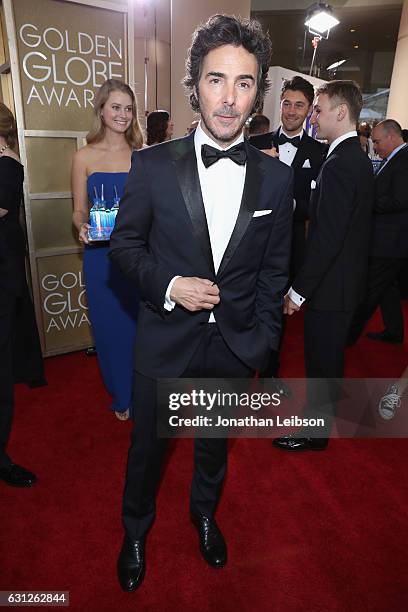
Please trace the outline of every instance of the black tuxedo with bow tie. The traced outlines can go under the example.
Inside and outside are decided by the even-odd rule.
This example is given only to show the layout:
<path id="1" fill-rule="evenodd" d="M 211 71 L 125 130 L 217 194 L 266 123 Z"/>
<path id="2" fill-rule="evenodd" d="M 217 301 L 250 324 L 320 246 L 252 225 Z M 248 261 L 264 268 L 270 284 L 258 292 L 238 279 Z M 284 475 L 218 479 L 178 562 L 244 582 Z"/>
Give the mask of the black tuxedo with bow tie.
<path id="1" fill-rule="evenodd" d="M 287 284 L 292 222 L 292 171 L 277 160 L 264 155 L 246 142 L 247 161 L 244 189 L 237 220 L 217 273 L 215 272 L 197 165 L 193 135 L 135 152 L 132 159 L 132 166 L 111 239 L 111 257 L 137 286 L 141 296 L 135 352 L 135 427 L 129 458 L 123 513 L 125 527 L 132 540 L 145 534 L 154 517 L 154 491 L 158 476 L 163 443 L 155 438 L 155 379 L 163 377 L 224 377 L 244 377 L 265 366 L 272 351 L 279 347 L 283 294 Z M 226 467 L 226 442 L 222 440 L 195 440 L 195 467 L 191 500 L 192 511 L 210 516 L 215 512 Z M 209 310 L 191 312 L 177 305 L 170 313 L 164 307 L 166 289 L 175 275 L 204 278 L 214 281 L 220 289 L 220 302 L 213 310 L 216 323 L 209 323 Z M 203 368 L 200 354 L 210 366 Z"/>
<path id="2" fill-rule="evenodd" d="M 280 333 L 282 296 L 287 280 L 292 218 L 292 171 L 275 159 L 266 156 L 246 143 L 248 157 L 243 197 L 235 227 L 217 273 L 215 273 L 195 154 L 193 135 L 134 153 L 131 170 L 111 240 L 111 257 L 138 286 L 141 297 L 135 359 L 135 370 L 149 377 L 177 377 L 183 372 L 199 343 L 202 326 L 208 321 L 209 311 L 190 312 L 178 306 L 171 312 L 164 310 L 164 297 L 170 281 L 174 276 L 196 276 L 213 280 L 220 289 L 221 301 L 213 310 L 220 332 L 233 352 L 252 369 L 262 369 L 271 350 L 277 349 Z M 257 216 L 253 214 L 262 209 L 272 211 L 268 214 Z"/>
<path id="3" fill-rule="evenodd" d="M 316 179 L 323 161 L 323 156 L 326 146 L 304 133 L 301 139 L 291 166 L 294 171 L 294 198 L 296 201 L 296 208 L 294 212 L 293 225 L 292 250 L 291 255 L 290 278 L 293 279 L 303 262 L 305 251 L 306 222 L 309 218 L 309 204 L 311 189 L 311 182 Z M 279 151 L 279 141 L 280 127 L 277 130 L 266 134 L 250 137 L 250 143 L 259 149 L 267 149 L 274 147 Z"/>

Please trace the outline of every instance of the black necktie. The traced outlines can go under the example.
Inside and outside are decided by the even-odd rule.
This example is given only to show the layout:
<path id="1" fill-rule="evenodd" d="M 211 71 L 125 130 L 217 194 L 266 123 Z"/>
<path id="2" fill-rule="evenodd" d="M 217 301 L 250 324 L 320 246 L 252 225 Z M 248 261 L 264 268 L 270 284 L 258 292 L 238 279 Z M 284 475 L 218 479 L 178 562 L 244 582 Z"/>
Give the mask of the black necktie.
<path id="1" fill-rule="evenodd" d="M 279 139 L 278 141 L 279 145 L 284 145 L 282 144 L 288 143 L 292 144 L 294 147 L 298 148 L 301 140 L 300 135 L 292 138 L 287 137 L 284 133 L 280 133 Z"/>
<path id="2" fill-rule="evenodd" d="M 246 163 L 247 155 L 245 145 L 243 142 L 226 150 L 220 150 L 210 146 L 204 143 L 201 148 L 201 154 L 203 163 L 206 168 L 210 167 L 212 164 L 216 163 L 219 159 L 226 158 L 230 159 L 239 165 L 243 165 Z"/>

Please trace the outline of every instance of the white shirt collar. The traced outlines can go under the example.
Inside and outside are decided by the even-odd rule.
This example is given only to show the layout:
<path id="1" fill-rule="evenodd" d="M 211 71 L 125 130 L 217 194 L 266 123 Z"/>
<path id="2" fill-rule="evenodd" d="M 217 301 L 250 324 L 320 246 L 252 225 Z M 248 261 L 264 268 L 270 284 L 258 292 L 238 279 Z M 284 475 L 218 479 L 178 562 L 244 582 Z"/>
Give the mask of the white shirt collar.
<path id="1" fill-rule="evenodd" d="M 327 155 L 327 157 L 331 154 L 335 147 L 336 147 L 343 141 L 349 138 L 353 137 L 357 137 L 357 131 L 353 130 L 353 131 L 348 132 L 335 139 L 330 145 Z"/>
<path id="2" fill-rule="evenodd" d="M 299 136 L 301 140 L 302 138 L 304 133 L 304 129 L 302 127 L 302 131 L 298 134 L 294 136 L 287 134 L 282 126 L 280 126 L 279 131 L 279 135 L 282 133 L 290 139 Z"/>
<path id="3" fill-rule="evenodd" d="M 388 161 L 402 149 L 406 147 L 407 145 L 408 144 L 404 142 L 393 150 L 387 157 L 387 161 Z"/>
<path id="4" fill-rule="evenodd" d="M 195 131 L 194 138 L 194 142 L 196 150 L 200 150 L 202 145 L 205 144 L 209 145 L 220 150 L 225 150 L 221 146 L 205 133 L 201 126 L 201 120 Z M 244 141 L 244 136 L 242 131 L 239 136 L 228 148 L 228 149 Z"/>

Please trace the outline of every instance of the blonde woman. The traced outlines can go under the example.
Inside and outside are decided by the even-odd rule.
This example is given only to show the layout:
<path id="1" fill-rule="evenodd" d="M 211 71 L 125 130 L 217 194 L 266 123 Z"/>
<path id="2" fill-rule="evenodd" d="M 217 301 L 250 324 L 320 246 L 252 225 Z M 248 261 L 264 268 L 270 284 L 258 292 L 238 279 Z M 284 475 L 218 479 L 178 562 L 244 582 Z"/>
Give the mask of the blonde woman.
<path id="1" fill-rule="evenodd" d="M 138 307 L 138 297 L 135 289 L 108 258 L 109 241 L 90 242 L 89 237 L 89 211 L 96 199 L 106 201 L 106 208 L 112 208 L 117 205 L 123 193 L 131 162 L 132 151 L 143 147 L 143 137 L 137 117 L 136 99 L 130 87 L 122 81 L 109 79 L 99 89 L 94 106 L 94 123 L 87 137 L 87 145 L 74 154 L 72 170 L 72 186 L 74 206 L 73 222 L 78 232 L 78 239 L 85 245 L 84 256 L 84 271 L 90 317 L 100 368 L 104 382 L 112 398 L 112 409 L 120 420 L 126 420 L 130 415 L 132 387 L 133 347 L 136 334 L 136 322 Z"/>

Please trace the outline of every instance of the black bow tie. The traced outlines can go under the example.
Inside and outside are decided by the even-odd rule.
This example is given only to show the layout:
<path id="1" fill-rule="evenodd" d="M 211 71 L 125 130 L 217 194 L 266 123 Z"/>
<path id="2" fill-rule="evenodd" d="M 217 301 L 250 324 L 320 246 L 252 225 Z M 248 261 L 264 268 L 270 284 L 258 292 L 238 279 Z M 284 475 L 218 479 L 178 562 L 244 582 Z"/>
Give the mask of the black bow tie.
<path id="1" fill-rule="evenodd" d="M 246 163 L 247 155 L 245 145 L 243 142 L 226 150 L 220 150 L 206 144 L 203 144 L 201 148 L 201 153 L 203 164 L 207 168 L 218 161 L 219 159 L 226 158 L 230 159 L 239 165 L 243 165 Z"/>
<path id="2" fill-rule="evenodd" d="M 301 140 L 300 135 L 297 136 L 292 138 L 287 137 L 284 133 L 280 133 L 279 139 L 278 141 L 279 145 L 284 145 L 282 144 L 288 143 L 292 144 L 294 147 L 298 148 Z"/>

